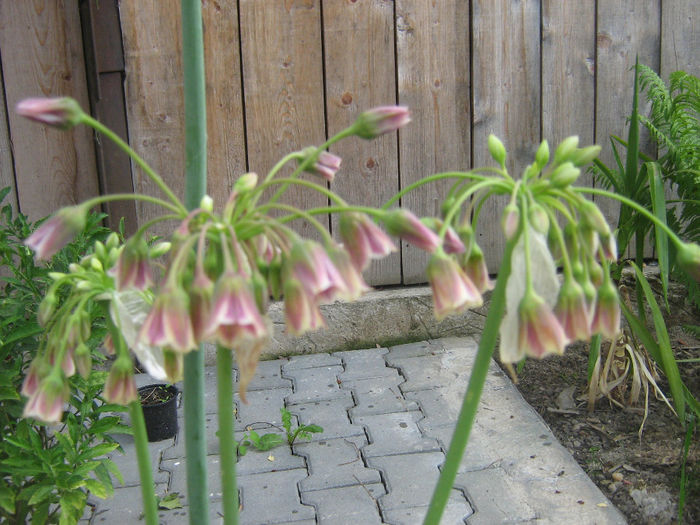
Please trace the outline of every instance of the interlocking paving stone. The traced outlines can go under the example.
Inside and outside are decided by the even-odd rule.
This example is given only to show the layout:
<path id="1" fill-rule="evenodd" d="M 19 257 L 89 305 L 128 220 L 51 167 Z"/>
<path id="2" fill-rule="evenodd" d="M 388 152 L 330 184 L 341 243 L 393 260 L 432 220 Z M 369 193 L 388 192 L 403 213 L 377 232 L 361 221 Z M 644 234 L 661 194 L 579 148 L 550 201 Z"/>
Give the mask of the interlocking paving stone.
<path id="1" fill-rule="evenodd" d="M 491 444 L 484 434 L 483 430 L 480 426 L 479 421 L 475 421 L 473 428 L 459 468 L 459 472 L 479 470 L 485 469 L 500 464 L 503 460 L 503 455 L 499 454 L 499 450 L 491 446 Z M 454 425 L 449 426 L 442 426 L 431 429 L 426 433 L 427 436 L 436 438 L 439 442 L 444 450 L 448 450 L 454 429 Z"/>
<path id="2" fill-rule="evenodd" d="M 440 451 L 440 446 L 436 439 L 425 437 L 421 434 L 415 420 L 422 417 L 419 412 L 404 412 L 376 415 L 362 416 L 353 418 L 353 422 L 365 426 L 371 443 L 362 449 L 363 456 L 367 458 L 395 454 L 405 454 L 419 452 Z"/>
<path id="3" fill-rule="evenodd" d="M 378 499 L 380 507 L 385 516 L 388 511 L 404 509 L 412 507 L 423 507 L 428 505 L 439 474 L 438 466 L 444 461 L 444 455 L 440 452 L 427 452 L 423 453 L 397 455 L 367 458 L 368 466 L 379 468 L 384 474 L 384 479 L 388 493 Z M 462 506 L 461 516 L 465 517 L 473 511 L 461 491 L 453 490 L 449 500 L 454 504 L 458 504 Z"/>
<path id="4" fill-rule="evenodd" d="M 413 507 L 398 509 L 393 509 L 383 513 L 386 525 L 409 525 L 422 523 L 428 510 L 428 506 L 422 506 L 418 507 Z M 466 508 L 464 503 L 456 501 L 448 501 L 441 519 L 441 523 L 446 524 L 461 524 L 465 523 L 465 510 Z M 492 525 L 504 522 L 491 522 Z M 467 518 L 467 523 L 471 523 L 470 518 Z M 470 507 L 466 515 L 470 515 Z"/>
<path id="5" fill-rule="evenodd" d="M 218 427 L 218 422 L 216 413 L 205 413 L 205 434 L 206 450 L 208 455 L 213 454 L 218 454 L 219 450 L 219 441 L 216 434 Z M 178 421 L 179 431 L 175 438 L 174 444 L 170 447 L 163 450 L 162 457 L 164 459 L 184 458 L 185 454 L 185 441 L 184 418 L 179 416 Z"/>
<path id="6" fill-rule="evenodd" d="M 349 392 L 340 389 L 340 384 L 337 376 L 343 371 L 342 366 L 341 365 L 330 366 L 311 368 L 295 368 L 287 370 L 285 367 L 284 372 L 285 377 L 292 378 L 294 392 L 286 398 L 286 403 L 290 405 L 343 398 L 350 396 Z"/>
<path id="7" fill-rule="evenodd" d="M 354 436 L 365 436 L 364 427 L 352 423 L 348 415 L 348 409 L 353 406 L 353 401 L 349 391 L 345 391 L 346 396 L 342 398 L 287 406 L 290 413 L 297 416 L 300 424 L 306 425 L 315 424 L 323 428 L 323 433 L 317 434 L 312 434 L 311 440 L 315 441 Z"/>
<path id="8" fill-rule="evenodd" d="M 366 415 L 372 415 L 419 410 L 416 401 L 408 401 L 401 393 L 399 386 L 404 380 L 395 369 L 390 369 L 393 373 L 385 377 L 347 381 L 342 382 L 341 389 L 352 391 L 357 405 L 349 410 L 350 418 Z"/>
<path id="9" fill-rule="evenodd" d="M 306 466 L 304 458 L 293 454 L 290 446 L 285 443 L 268 451 L 259 451 L 250 447 L 245 455 L 239 458 L 237 465 L 237 474 L 242 475 L 255 474 L 267 472 L 297 469 L 304 469 Z M 242 435 L 237 434 L 238 439 L 242 439 Z"/>
<path id="10" fill-rule="evenodd" d="M 331 439 L 307 443 L 294 444 L 294 452 L 306 458 L 309 473 L 309 477 L 300 482 L 300 488 L 302 492 L 313 491 L 362 484 L 380 483 L 381 479 L 378 470 L 366 468 L 359 450 L 367 443 L 365 436 L 349 438 Z"/>
<path id="11" fill-rule="evenodd" d="M 136 454 L 133 436 L 122 434 L 113 436 L 121 444 L 124 451 L 123 454 L 118 451 L 111 452 L 108 456 L 116 465 L 119 469 L 122 475 L 124 483 L 122 484 L 112 475 L 114 487 L 123 487 L 136 486 L 140 484 L 140 479 Z M 157 442 L 149 443 L 149 453 L 151 461 L 153 478 L 155 483 L 169 483 L 169 472 L 159 471 L 159 464 L 162 451 L 173 445 L 173 439 Z"/>
<path id="12" fill-rule="evenodd" d="M 171 460 L 165 460 L 161 461 L 161 468 L 170 472 L 171 474 L 170 492 L 177 492 L 180 496 L 181 502 L 184 506 L 188 505 L 187 488 L 187 479 L 186 462 L 184 458 L 179 458 Z M 220 474 L 220 457 L 217 455 L 208 455 L 206 458 L 207 480 L 207 485 L 209 501 L 218 501 L 222 498 Z"/>
<path id="13" fill-rule="evenodd" d="M 239 481 L 242 509 L 240 515 L 240 523 L 251 524 L 273 524 L 303 520 L 314 520 L 316 513 L 312 506 L 302 505 L 299 496 L 297 483 L 308 475 L 306 469 L 297 469 L 278 472 L 240 476 Z"/>
<path id="14" fill-rule="evenodd" d="M 282 388 L 292 388 L 291 380 L 282 377 L 281 367 L 288 363 L 286 359 L 278 359 L 269 361 L 260 361 L 257 366 L 255 374 L 248 386 L 248 391 Z"/>
<path id="15" fill-rule="evenodd" d="M 383 524 L 377 505 L 376 499 L 386 493 L 384 487 L 381 483 L 369 484 L 307 492 L 302 492 L 301 499 L 303 503 L 314 506 L 317 510 L 318 523 L 322 525 L 353 524 L 371 525 L 375 524 L 379 525 Z"/>
<path id="16" fill-rule="evenodd" d="M 391 374 L 392 369 L 387 366 L 384 357 L 389 351 L 384 348 L 377 348 L 373 349 L 338 352 L 332 355 L 341 358 L 345 371 L 338 377 L 342 382 L 360 379 L 365 379 L 381 377 Z"/>
<path id="17" fill-rule="evenodd" d="M 284 399 L 292 393 L 291 388 L 273 388 L 275 389 L 255 390 L 247 391 L 247 403 L 242 402 L 238 393 L 235 394 L 236 405 L 237 409 L 236 420 L 236 424 L 240 429 L 255 422 L 263 422 L 281 426 L 281 415 L 280 410 L 284 405 Z"/>
<path id="18" fill-rule="evenodd" d="M 418 342 L 399 345 L 389 347 L 389 351 L 386 356 L 386 360 L 389 365 L 393 366 L 392 361 L 396 358 L 401 358 L 423 356 L 431 355 L 442 352 L 444 351 L 444 347 L 439 340 L 427 340 Z"/>
<path id="19" fill-rule="evenodd" d="M 301 356 L 294 356 L 290 358 L 287 363 L 283 364 L 282 368 L 283 376 L 287 376 L 289 371 L 310 368 L 315 368 L 333 366 L 341 364 L 341 359 L 333 355 L 326 353 L 318 353 L 314 354 Z"/>
<path id="20" fill-rule="evenodd" d="M 133 487 L 115 488 L 112 498 L 104 500 L 98 499 L 91 523 L 96 524 L 100 524 L 111 525 L 115 523 L 131 524 L 144 523 L 140 518 L 142 511 L 142 502 L 141 489 L 138 485 Z M 167 484 L 156 484 L 156 494 L 164 494 L 167 490 Z"/>
<path id="21" fill-rule="evenodd" d="M 160 510 L 158 514 L 160 525 L 189 525 L 189 507 L 186 506 L 181 508 L 169 510 Z M 211 524 L 221 523 L 223 514 L 222 502 L 209 502 L 209 519 Z M 142 519 L 139 524 L 143 525 L 144 521 Z"/>
<path id="22" fill-rule="evenodd" d="M 406 380 L 401 386 L 402 392 L 406 393 L 411 391 L 424 390 L 440 387 L 447 387 L 451 385 L 460 378 L 460 373 L 451 368 L 444 367 L 440 359 L 433 356 L 418 356 L 420 357 L 398 358 L 392 359 L 392 365 L 398 367 L 401 373 Z M 445 356 L 444 352 L 441 357 Z"/>

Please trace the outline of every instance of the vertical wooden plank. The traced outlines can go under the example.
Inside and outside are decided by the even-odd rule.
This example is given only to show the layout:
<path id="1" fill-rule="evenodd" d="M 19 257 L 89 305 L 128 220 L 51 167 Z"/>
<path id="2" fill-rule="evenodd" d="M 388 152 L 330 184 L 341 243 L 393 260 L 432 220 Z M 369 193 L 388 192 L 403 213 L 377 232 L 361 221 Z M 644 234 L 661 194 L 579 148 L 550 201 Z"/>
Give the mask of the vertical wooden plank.
<path id="1" fill-rule="evenodd" d="M 598 10 L 596 104 L 596 142 L 602 146 L 601 159 L 605 164 L 616 169 L 609 137 L 613 134 L 626 139 L 628 131 L 627 121 L 632 109 L 634 71 L 632 71 L 637 54 L 640 62 L 658 71 L 659 64 L 660 20 L 660 0 L 649 0 L 642 2 L 631 0 L 598 0 Z M 599 207 L 613 227 L 617 226 L 619 205 L 609 199 L 596 199 Z M 648 135 L 641 126 L 640 148 L 644 152 L 653 152 Z M 641 114 L 645 111 L 644 97 L 640 97 L 639 106 Z M 624 164 L 625 152 L 619 148 Z"/>
<path id="2" fill-rule="evenodd" d="M 0 189 L 10 186 L 11 190 L 5 199 L 0 205 L 2 207 L 9 203 L 12 208 L 14 214 L 17 210 L 17 191 L 15 181 L 12 147 L 11 146 L 7 115 L 5 103 L 5 91 L 2 71 L 0 67 Z"/>
<path id="3" fill-rule="evenodd" d="M 184 139 L 180 9 L 178 0 L 124 0 L 119 3 L 122 28 L 125 66 L 125 95 L 130 145 L 157 171 L 181 199 L 184 193 Z M 164 196 L 145 174 L 132 164 L 135 191 L 159 197 Z M 136 206 L 139 225 L 162 214 L 162 210 L 157 206 L 138 202 Z M 165 231 L 165 226 L 152 230 L 157 234 Z"/>
<path id="4" fill-rule="evenodd" d="M 470 51 L 469 30 L 469 3 L 459 0 L 429 3 L 419 0 L 399 0 L 396 4 L 397 29 L 396 33 L 399 103 L 411 107 L 413 122 L 400 132 L 401 187 L 405 187 L 430 174 L 452 170 L 467 170 L 470 165 L 471 118 L 469 84 L 469 55 Z M 444 181 L 424 186 L 402 198 L 402 205 L 420 215 L 439 216 L 441 204 L 452 182 Z M 404 284 L 426 282 L 425 270 L 429 254 L 402 242 Z"/>
<path id="5" fill-rule="evenodd" d="M 543 0 L 542 8 L 542 138 L 547 139 L 552 152 L 562 139 L 572 135 L 578 135 L 582 147 L 594 144 L 595 103 L 595 3 L 590 1 L 584 2 L 562 2 L 554 0 Z M 592 177 L 584 172 L 576 183 L 580 185 L 590 185 Z"/>
<path id="6" fill-rule="evenodd" d="M 224 205 L 235 179 L 246 171 L 246 159 L 244 127 L 243 100 L 241 78 L 237 0 L 225 0 L 211 1 L 207 0 L 202 3 L 205 54 L 208 136 L 208 191 L 217 206 Z"/>
<path id="7" fill-rule="evenodd" d="M 680 69 L 696 76 L 700 76 L 700 64 L 698 58 L 698 51 L 700 47 L 700 3 L 696 0 L 675 0 L 662 2 L 661 52 L 660 72 L 663 79 L 668 82 L 669 74 Z"/>
<path id="8" fill-rule="evenodd" d="M 396 97 L 394 59 L 394 20 L 393 3 L 385 0 L 359 0 L 355 2 L 344 0 L 323 0 L 323 12 L 328 134 L 332 135 L 353 123 L 359 113 L 375 106 L 394 104 Z M 388 134 L 369 141 L 355 138 L 347 139 L 333 146 L 332 151 L 343 159 L 341 170 L 330 186 L 348 202 L 379 207 L 398 190 L 398 155 L 396 134 Z M 396 253 L 371 265 L 364 276 L 370 284 L 396 284 L 401 282 L 400 254 Z M 333 216 L 333 226 L 337 226 L 337 217 Z"/>
<path id="9" fill-rule="evenodd" d="M 489 2 L 479 0 L 473 2 L 473 108 L 474 113 L 473 130 L 473 162 L 476 167 L 494 164 L 487 150 L 487 137 L 491 132 L 502 140 L 508 152 L 507 166 L 513 177 L 520 178 L 523 169 L 533 160 L 540 137 L 540 2 L 533 0 L 500 0 Z M 477 228 L 477 239 L 484 252 L 490 272 L 497 272 L 504 246 L 504 240 L 500 225 L 501 214 L 506 198 L 493 200 L 482 209 Z"/>
<path id="10" fill-rule="evenodd" d="M 249 169 L 264 176 L 280 158 L 288 153 L 309 145 L 319 145 L 325 141 L 320 5 L 317 0 L 289 0 L 269 2 L 241 0 L 239 4 L 247 137 Z M 283 201 L 302 208 L 326 205 L 327 197 L 291 186 Z M 314 227 L 304 222 L 294 225 L 305 236 L 317 237 Z M 280 173 L 289 174 L 291 165 Z"/>
<path id="11" fill-rule="evenodd" d="M 91 131 L 81 126 L 67 132 L 44 127 L 17 116 L 12 109 L 21 99 L 32 96 L 70 96 L 76 99 L 83 108 L 89 108 L 77 0 L 36 0 L 23 2 L 0 1 L 0 44 L 10 131 L 14 155 L 19 205 L 21 210 L 33 220 L 40 218 L 62 206 L 80 201 L 98 193 L 95 159 Z"/>

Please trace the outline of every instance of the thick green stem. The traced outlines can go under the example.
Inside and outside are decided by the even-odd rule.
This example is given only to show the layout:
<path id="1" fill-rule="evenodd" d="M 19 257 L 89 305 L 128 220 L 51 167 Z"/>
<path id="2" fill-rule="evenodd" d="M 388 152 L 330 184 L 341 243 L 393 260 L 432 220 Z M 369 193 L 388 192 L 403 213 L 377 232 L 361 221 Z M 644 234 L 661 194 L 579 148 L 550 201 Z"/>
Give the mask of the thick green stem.
<path id="1" fill-rule="evenodd" d="M 218 418 L 219 426 L 218 431 L 220 448 L 224 520 L 224 525 L 238 525 L 238 492 L 236 480 L 236 463 L 237 459 L 236 442 L 234 438 L 234 419 L 232 361 L 232 350 L 218 346 L 217 351 L 217 388 Z"/>
<path id="2" fill-rule="evenodd" d="M 185 205 L 188 210 L 196 209 L 206 191 L 206 110 L 201 0 L 181 0 L 184 87 L 185 129 Z M 201 347 L 196 351 L 188 353 L 184 359 L 184 389 L 185 443 L 189 508 L 189 519 L 191 524 L 209 525 L 209 505 L 206 470 L 206 454 L 204 388 L 204 353 Z"/>
<path id="3" fill-rule="evenodd" d="M 147 434 L 143 413 L 140 401 L 136 400 L 129 404 L 129 408 L 132 426 L 140 479 L 145 521 L 147 525 L 158 525 L 158 515 L 157 500 L 154 491 L 154 485 Z"/>
<path id="4" fill-rule="evenodd" d="M 506 285 L 511 269 L 511 254 L 519 235 L 515 235 L 506 245 L 502 263 L 491 299 L 491 304 L 486 320 L 482 336 L 456 425 L 440 476 L 432 497 L 430 505 L 424 521 L 424 525 L 438 525 L 451 492 L 462 457 L 473 425 L 491 360 L 495 347 L 501 322 L 505 309 L 505 293 Z"/>

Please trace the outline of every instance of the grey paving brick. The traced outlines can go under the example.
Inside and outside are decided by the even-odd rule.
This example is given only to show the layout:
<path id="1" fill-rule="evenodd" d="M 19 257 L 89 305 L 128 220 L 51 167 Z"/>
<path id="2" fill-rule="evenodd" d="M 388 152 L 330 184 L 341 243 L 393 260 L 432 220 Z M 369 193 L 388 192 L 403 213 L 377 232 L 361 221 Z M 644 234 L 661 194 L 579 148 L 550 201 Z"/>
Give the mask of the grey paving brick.
<path id="1" fill-rule="evenodd" d="M 378 470 L 366 468 L 359 450 L 368 442 L 364 436 L 350 438 L 330 439 L 307 443 L 294 444 L 294 452 L 306 458 L 309 473 L 309 477 L 300 482 L 300 488 L 302 492 L 312 491 L 364 484 L 380 483 L 381 479 Z"/>
<path id="2" fill-rule="evenodd" d="M 421 428 L 425 427 L 430 428 L 447 425 L 454 424 L 457 419 L 464 391 L 464 388 L 448 388 L 445 387 L 428 390 L 406 391 L 404 395 L 406 400 L 411 400 L 417 403 L 425 417 L 424 421 L 421 422 Z"/>
<path id="3" fill-rule="evenodd" d="M 239 483 L 242 509 L 240 515 L 240 523 L 253 524 L 275 524 L 294 521 L 315 519 L 316 514 L 313 507 L 301 504 L 297 484 L 301 480 L 307 476 L 307 471 L 302 469 L 273 472 L 239 477 Z"/>
<path id="4" fill-rule="evenodd" d="M 402 358 L 432 355 L 438 353 L 444 352 L 444 347 L 440 341 L 441 340 L 426 340 L 428 341 L 423 341 L 393 346 L 389 347 L 388 352 L 385 358 L 387 362 L 390 366 L 394 366 L 393 360 L 397 358 Z"/>
<path id="5" fill-rule="evenodd" d="M 347 396 L 341 399 L 336 399 L 288 406 L 290 412 L 298 417 L 299 423 L 304 425 L 315 424 L 320 426 L 324 429 L 323 433 L 313 434 L 311 440 L 315 441 L 356 436 L 365 436 L 364 427 L 352 423 L 348 415 L 348 409 L 354 405 L 350 392 L 346 391 Z"/>
<path id="6" fill-rule="evenodd" d="M 289 362 L 285 359 L 275 359 L 277 360 L 261 361 L 258 363 L 254 377 L 248 385 L 248 391 L 279 388 L 291 388 L 292 384 L 290 379 L 286 379 L 282 377 L 281 368 Z"/>
<path id="7" fill-rule="evenodd" d="M 406 509 L 412 507 L 424 507 L 428 505 L 439 474 L 438 466 L 444 461 L 444 455 L 439 452 L 429 452 L 425 453 L 396 455 L 370 458 L 367 460 L 369 466 L 379 468 L 384 474 L 384 478 L 388 493 L 379 498 L 379 504 L 383 513 L 394 510 Z M 461 516 L 465 516 L 471 513 L 471 508 L 461 491 L 453 490 L 449 501 L 462 506 Z"/>
<path id="8" fill-rule="evenodd" d="M 257 474 L 267 472 L 297 469 L 303 469 L 307 467 L 304 458 L 293 454 L 291 448 L 286 443 L 268 451 L 259 451 L 250 447 L 245 455 L 239 458 L 237 466 L 237 473 L 239 476 L 244 475 Z M 242 437 L 237 434 L 239 439 Z"/>
<path id="9" fill-rule="evenodd" d="M 316 507 L 318 523 L 322 525 L 355 524 L 370 525 L 374 524 L 381 525 L 383 521 L 380 515 L 376 499 L 385 494 L 384 486 L 379 483 L 307 492 L 302 492 L 301 499 L 303 503 Z"/>
<path id="10" fill-rule="evenodd" d="M 475 508 L 475 512 L 468 520 L 469 525 L 489 525 L 495 523 L 509 523 L 533 521 L 538 517 L 533 509 L 528 505 L 527 500 L 519 496 L 516 489 L 509 480 L 504 470 L 498 467 L 493 467 L 480 470 L 460 473 L 455 480 L 455 486 L 462 488 Z"/>
<path id="11" fill-rule="evenodd" d="M 181 508 L 169 510 L 160 510 L 158 514 L 160 525 L 189 525 L 189 507 L 186 506 Z M 209 502 L 209 519 L 210 523 L 214 524 L 222 522 L 223 513 L 222 502 Z M 144 524 L 142 520 L 140 524 Z"/>
<path id="12" fill-rule="evenodd" d="M 475 421 L 474 425 L 459 468 L 459 472 L 464 472 L 481 470 L 500 465 L 504 458 L 503 454 L 498 453 L 504 451 L 493 447 L 491 443 L 480 426 L 479 421 Z M 442 446 L 443 450 L 448 450 L 454 429 L 454 424 L 450 426 L 442 426 L 428 430 L 425 435 L 436 438 Z"/>
<path id="13" fill-rule="evenodd" d="M 440 451 L 440 446 L 436 439 L 425 437 L 421 434 L 415 420 L 421 417 L 420 413 L 414 412 L 404 412 L 387 414 L 363 416 L 353 418 L 354 423 L 365 426 L 371 443 L 362 449 L 363 456 L 367 458 L 395 454 L 405 454 L 419 452 Z"/>
<path id="14" fill-rule="evenodd" d="M 124 450 L 123 454 L 117 451 L 112 452 L 108 456 L 118 467 L 122 475 L 124 483 L 122 485 L 113 475 L 113 481 L 114 487 L 127 487 L 140 485 L 140 478 L 133 436 L 122 434 L 115 437 L 122 446 Z M 155 483 L 169 483 L 169 473 L 159 470 L 159 465 L 162 451 L 173 445 L 173 439 L 153 443 L 149 443 L 149 451 L 152 469 L 153 478 Z"/>
<path id="15" fill-rule="evenodd" d="M 357 406 L 350 409 L 349 413 L 352 418 L 365 415 L 371 415 L 418 410 L 418 404 L 414 401 L 409 401 L 404 398 L 399 387 L 404 380 L 395 369 L 390 369 L 394 373 L 385 377 L 347 381 L 341 384 L 342 389 L 352 391 Z"/>
<path id="16" fill-rule="evenodd" d="M 290 369 L 284 372 L 285 376 L 292 378 L 294 392 L 286 398 L 287 405 L 297 404 L 336 399 L 345 398 L 350 396 L 349 391 L 341 390 L 338 376 L 343 370 L 341 365 L 323 367 Z"/>
<path id="17" fill-rule="evenodd" d="M 341 365 L 341 358 L 327 353 L 317 353 L 312 355 L 294 356 L 289 358 L 288 362 L 284 363 L 282 367 L 283 376 L 287 376 L 289 371 L 310 368 L 326 367 L 330 366 Z"/>
<path id="18" fill-rule="evenodd" d="M 343 382 L 358 379 L 364 379 L 382 377 L 391 374 L 392 369 L 387 366 L 384 356 L 389 352 L 384 348 L 372 348 L 374 349 L 359 350 L 343 352 L 338 352 L 332 355 L 341 358 L 345 370 L 338 378 Z"/>
<path id="19" fill-rule="evenodd" d="M 205 437 L 207 454 L 217 454 L 219 451 L 219 441 L 216 434 L 218 427 L 218 422 L 216 413 L 205 413 Z M 184 458 L 185 454 L 185 443 L 184 418 L 179 416 L 178 421 L 179 431 L 172 446 L 163 450 L 162 457 L 164 459 Z"/>
<path id="20" fill-rule="evenodd" d="M 284 399 L 292 393 L 291 388 L 274 388 L 276 389 L 252 390 L 247 392 L 247 403 L 243 403 L 240 399 L 239 393 L 235 395 L 237 410 L 236 424 L 238 428 L 243 428 L 248 425 L 258 422 L 263 422 L 281 426 L 281 415 L 280 410 L 284 405 Z"/>
<path id="21" fill-rule="evenodd" d="M 427 506 L 388 510 L 384 514 L 386 525 L 410 525 L 422 523 L 429 507 Z M 465 522 L 465 518 L 471 515 L 471 508 L 461 502 L 455 501 L 451 501 L 447 503 L 441 519 L 441 523 L 448 524 L 460 524 Z M 492 525 L 503 522 L 491 522 Z"/>
<path id="22" fill-rule="evenodd" d="M 96 524 L 100 524 L 111 525 L 115 523 L 132 524 L 143 523 L 141 516 L 143 508 L 141 490 L 140 486 L 131 486 L 133 487 L 116 488 L 112 497 L 105 500 L 97 500 L 91 523 Z M 156 484 L 156 494 L 164 494 L 167 490 L 167 484 Z"/>
<path id="23" fill-rule="evenodd" d="M 188 505 L 186 461 L 183 457 L 171 460 L 163 460 L 161 463 L 161 468 L 170 472 L 171 474 L 170 492 L 177 492 L 180 496 L 181 501 L 184 506 Z M 208 455 L 206 458 L 207 482 L 209 501 L 220 501 L 222 497 L 220 474 L 220 457 L 217 455 Z"/>
<path id="24" fill-rule="evenodd" d="M 432 389 L 438 387 L 448 387 L 460 378 L 461 373 L 457 369 L 444 366 L 442 359 L 448 354 L 444 352 L 439 355 L 432 355 L 404 358 L 396 358 L 392 360 L 392 365 L 398 367 L 401 373 L 406 380 L 401 386 L 401 389 L 404 393 L 412 391 Z"/>

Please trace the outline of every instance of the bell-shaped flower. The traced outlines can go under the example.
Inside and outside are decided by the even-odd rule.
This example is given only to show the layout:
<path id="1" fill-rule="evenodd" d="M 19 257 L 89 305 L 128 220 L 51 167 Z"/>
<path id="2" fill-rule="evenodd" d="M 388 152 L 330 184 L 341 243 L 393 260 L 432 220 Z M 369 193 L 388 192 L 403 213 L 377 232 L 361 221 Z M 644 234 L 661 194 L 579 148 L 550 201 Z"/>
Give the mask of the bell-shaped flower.
<path id="1" fill-rule="evenodd" d="M 284 304 L 287 329 L 293 335 L 299 336 L 307 332 L 319 329 L 325 327 L 325 322 L 315 301 L 302 284 L 301 282 L 293 278 L 285 279 L 284 286 Z"/>
<path id="2" fill-rule="evenodd" d="M 599 334 L 608 339 L 612 340 L 616 338 L 620 332 L 620 328 L 621 314 L 617 290 L 608 276 L 598 290 L 591 325 L 591 332 L 594 334 Z"/>
<path id="3" fill-rule="evenodd" d="M 267 338 L 252 338 L 245 336 L 238 341 L 235 349 L 236 355 L 236 359 L 239 369 L 239 376 L 238 380 L 240 397 L 243 402 L 247 403 L 246 395 L 247 387 L 254 375 L 261 351 L 267 342 Z M 272 331 L 269 325 L 266 330 L 268 334 Z"/>
<path id="4" fill-rule="evenodd" d="M 74 360 L 77 371 L 84 379 L 88 378 L 92 369 L 92 356 L 89 348 L 84 343 L 80 343 L 76 348 L 74 355 Z"/>
<path id="5" fill-rule="evenodd" d="M 518 309 L 519 323 L 518 342 L 519 346 L 528 356 L 540 358 L 550 353 L 562 354 L 569 341 L 563 328 L 550 308 L 543 299 L 532 291 L 524 296 Z"/>
<path id="6" fill-rule="evenodd" d="M 348 252 L 341 247 L 337 246 L 330 250 L 329 255 L 333 264 L 337 269 L 344 281 L 346 286 L 346 290 L 341 297 L 346 300 L 351 301 L 355 300 L 371 289 L 365 282 L 359 269 L 354 265 Z"/>
<path id="7" fill-rule="evenodd" d="M 518 231 L 520 219 L 520 211 L 517 205 L 513 204 L 509 204 L 504 209 L 501 221 L 501 224 L 506 240 L 511 240 Z"/>
<path id="8" fill-rule="evenodd" d="M 153 284 L 152 272 L 149 257 L 149 248 L 142 236 L 128 241 L 123 248 L 111 273 L 115 278 L 116 289 L 120 291 L 130 288 L 138 290 L 145 290 Z"/>
<path id="9" fill-rule="evenodd" d="M 616 262 L 618 257 L 617 248 L 617 244 L 614 234 L 609 235 L 600 237 L 600 245 L 604 256 L 608 261 L 612 262 Z"/>
<path id="10" fill-rule="evenodd" d="M 27 238 L 23 243 L 35 252 L 37 258 L 41 260 L 46 260 L 50 258 L 71 240 L 78 233 L 84 229 L 86 222 L 86 211 L 82 204 L 61 209 L 39 226 L 39 228 Z"/>
<path id="11" fill-rule="evenodd" d="M 55 98 L 31 98 L 25 99 L 19 102 L 16 107 L 16 112 L 20 115 L 37 122 L 53 127 L 61 129 L 68 129 L 78 124 L 83 120 L 84 114 L 77 101 L 68 97 L 59 97 Z"/>
<path id="12" fill-rule="evenodd" d="M 335 297 L 342 296 L 347 293 L 347 287 L 344 280 L 321 245 L 313 241 L 302 241 L 294 245 L 286 261 L 287 274 L 298 281 L 315 302 L 324 301 L 332 301 Z"/>
<path id="13" fill-rule="evenodd" d="M 184 368 L 184 357 L 182 353 L 175 352 L 166 348 L 167 349 L 163 349 L 163 365 L 165 372 L 167 381 L 172 384 L 182 380 Z"/>
<path id="14" fill-rule="evenodd" d="M 307 171 L 319 175 L 329 182 L 333 181 L 336 173 L 340 168 L 342 160 L 341 158 L 327 151 L 321 151 L 313 166 Z"/>
<path id="15" fill-rule="evenodd" d="M 189 310 L 189 296 L 184 290 L 173 285 L 167 285 L 156 297 L 152 309 L 146 318 L 141 329 L 141 336 L 148 346 L 167 347 L 180 352 L 188 352 L 197 348 Z"/>
<path id="16" fill-rule="evenodd" d="M 591 319 L 589 310 L 583 288 L 572 278 L 566 278 L 560 290 L 559 295 L 554 311 L 555 315 L 563 329 L 566 336 L 570 341 L 589 341 L 591 334 L 590 324 Z"/>
<path id="17" fill-rule="evenodd" d="M 118 357 L 112 366 L 106 380 L 103 396 L 107 402 L 125 406 L 134 401 L 138 400 L 138 394 L 133 374 L 133 364 L 128 356 L 124 355 Z"/>
<path id="18" fill-rule="evenodd" d="M 50 371 L 50 367 L 42 358 L 35 358 L 32 362 L 25 376 L 21 390 L 21 394 L 27 397 L 31 397 L 37 393 L 43 380 L 48 374 Z"/>
<path id="19" fill-rule="evenodd" d="M 372 139 L 380 135 L 392 132 L 407 124 L 411 121 L 410 117 L 410 113 L 407 107 L 399 106 L 380 106 L 369 110 L 360 114 L 352 128 L 356 136 L 366 139 Z"/>
<path id="20" fill-rule="evenodd" d="M 380 259 L 397 250 L 390 238 L 365 214 L 356 212 L 342 213 L 339 219 L 339 233 L 345 247 L 350 255 L 353 264 L 360 271 L 365 271 L 371 259 Z"/>
<path id="21" fill-rule="evenodd" d="M 267 337 L 267 329 L 262 316 L 258 309 L 253 292 L 247 280 L 239 273 L 232 271 L 226 271 L 219 278 L 216 285 L 211 316 L 212 328 L 215 332 L 216 337 L 221 345 L 230 348 L 235 347 L 237 340 L 244 336 L 253 339 L 263 339 Z"/>
<path id="22" fill-rule="evenodd" d="M 55 371 L 43 379 L 37 391 L 28 400 L 24 408 L 23 417 L 31 417 L 47 423 L 56 423 L 60 422 L 62 417 L 64 404 L 68 396 L 69 390 L 60 372 Z"/>
<path id="23" fill-rule="evenodd" d="M 462 270 L 454 259 L 443 252 L 437 251 L 430 259 L 427 269 L 427 276 L 432 289 L 435 316 L 438 321 L 451 314 L 458 313 L 466 309 L 481 306 L 483 302 L 482 297 L 477 288 Z"/>
<path id="24" fill-rule="evenodd" d="M 190 313 L 194 337 L 197 342 L 201 342 L 207 339 L 211 335 L 213 323 L 212 315 L 213 303 L 213 299 L 215 287 L 213 281 L 207 276 L 202 267 L 198 267 L 195 271 L 195 275 L 192 283 L 189 288 L 190 306 Z"/>
<path id="25" fill-rule="evenodd" d="M 414 214 L 407 210 L 401 209 L 395 209 L 387 213 L 382 219 L 389 233 L 400 237 L 411 244 L 421 249 L 432 253 L 441 243 L 439 236 L 419 220 Z"/>
<path id="26" fill-rule="evenodd" d="M 486 291 L 493 289 L 494 284 L 490 279 L 487 266 L 483 252 L 478 245 L 474 242 L 468 256 L 461 266 L 467 276 L 476 287 L 478 291 L 482 294 Z"/>

